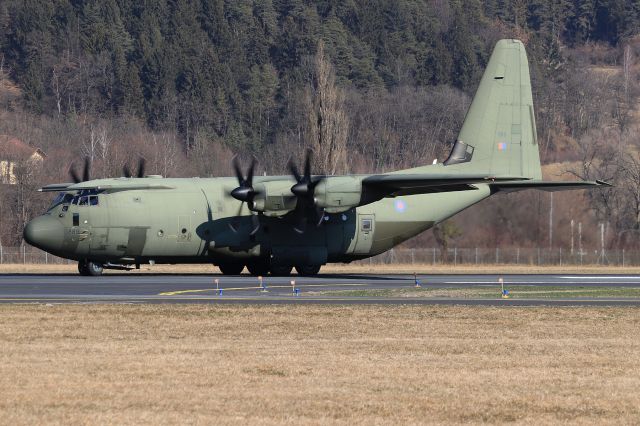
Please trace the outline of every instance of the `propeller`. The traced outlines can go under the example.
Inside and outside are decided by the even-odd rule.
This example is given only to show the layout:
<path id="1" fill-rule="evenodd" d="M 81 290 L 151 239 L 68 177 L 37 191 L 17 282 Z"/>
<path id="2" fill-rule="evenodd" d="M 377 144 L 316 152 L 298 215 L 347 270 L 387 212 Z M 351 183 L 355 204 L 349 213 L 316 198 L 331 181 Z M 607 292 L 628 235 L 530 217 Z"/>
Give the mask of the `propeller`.
<path id="1" fill-rule="evenodd" d="M 140 157 L 138 163 L 138 167 L 136 177 L 139 178 L 144 178 L 145 176 L 145 167 L 146 161 L 144 158 Z M 129 178 L 133 177 L 133 175 L 130 168 L 128 163 L 126 163 L 123 167 L 123 173 L 124 177 Z"/>
<path id="2" fill-rule="evenodd" d="M 255 158 L 253 158 L 246 175 L 246 178 L 243 172 L 237 155 L 233 157 L 232 164 L 239 186 L 234 189 L 230 193 L 231 196 L 241 202 L 234 221 L 229 222 L 229 226 L 233 232 L 237 233 L 239 228 L 239 221 L 245 201 L 251 210 L 255 196 L 260 193 L 253 188 L 253 179 L 255 170 L 256 162 Z M 251 217 L 252 225 L 251 236 L 255 235 L 258 231 L 260 226 L 258 215 L 252 214 Z"/>
<path id="3" fill-rule="evenodd" d="M 75 165 L 73 162 L 70 166 L 69 171 L 70 176 L 75 184 L 83 182 L 90 180 L 90 174 L 91 162 L 89 157 L 85 157 L 84 161 L 82 178 L 80 176 L 75 169 Z"/>
<path id="4" fill-rule="evenodd" d="M 307 149 L 304 164 L 303 174 L 301 175 L 295 163 L 290 159 L 288 163 L 289 170 L 296 180 L 296 184 L 291 187 L 291 191 L 298 199 L 296 211 L 297 219 L 297 223 L 294 227 L 295 231 L 301 234 L 306 231 L 307 221 L 312 220 L 318 226 L 321 224 L 324 217 L 324 211 L 316 207 L 314 197 L 316 188 L 324 179 L 324 177 L 312 177 L 311 172 L 311 164 L 313 152 L 311 149 Z"/>

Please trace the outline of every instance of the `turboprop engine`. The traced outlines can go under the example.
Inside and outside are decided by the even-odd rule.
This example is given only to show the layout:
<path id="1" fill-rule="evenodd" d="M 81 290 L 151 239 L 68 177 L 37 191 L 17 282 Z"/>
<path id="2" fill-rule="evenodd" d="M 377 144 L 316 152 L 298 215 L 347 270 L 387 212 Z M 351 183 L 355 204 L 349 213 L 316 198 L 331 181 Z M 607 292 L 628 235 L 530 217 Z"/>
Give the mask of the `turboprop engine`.
<path id="1" fill-rule="evenodd" d="M 328 213 L 342 213 L 361 204 L 362 181 L 360 177 L 342 176 L 325 178 L 315 187 L 313 195 L 314 204 Z M 257 195 L 253 198 L 251 210 L 273 217 L 282 216 L 295 209 L 298 197 L 291 190 L 292 186 L 291 182 L 274 181 L 255 184 L 254 188 Z"/>

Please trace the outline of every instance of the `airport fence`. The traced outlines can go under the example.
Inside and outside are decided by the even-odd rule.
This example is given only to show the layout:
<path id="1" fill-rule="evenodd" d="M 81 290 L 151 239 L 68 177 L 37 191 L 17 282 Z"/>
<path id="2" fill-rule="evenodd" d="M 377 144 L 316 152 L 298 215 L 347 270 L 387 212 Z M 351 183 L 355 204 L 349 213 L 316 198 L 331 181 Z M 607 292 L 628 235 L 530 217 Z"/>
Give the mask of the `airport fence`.
<path id="1" fill-rule="evenodd" d="M 640 266 L 640 250 L 576 250 L 572 251 L 562 248 L 513 248 L 452 248 L 447 250 L 445 255 L 440 248 L 396 248 L 377 256 L 357 262 L 361 264 L 381 265 L 398 264 L 443 264 L 490 265 L 499 264 L 555 266 L 570 265 L 601 265 L 624 266 Z M 72 261 L 54 256 L 36 248 L 26 245 L 15 247 L 0 246 L 0 264 L 72 264 Z"/>
<path id="2" fill-rule="evenodd" d="M 512 265 L 551 266 L 574 265 L 640 266 L 640 250 L 591 250 L 571 251 L 564 248 L 532 248 L 503 247 L 499 248 L 452 248 L 445 251 L 438 248 L 408 248 L 394 249 L 382 254 L 359 262 L 375 265 L 388 264 L 409 264 L 486 265 L 507 264 Z"/>

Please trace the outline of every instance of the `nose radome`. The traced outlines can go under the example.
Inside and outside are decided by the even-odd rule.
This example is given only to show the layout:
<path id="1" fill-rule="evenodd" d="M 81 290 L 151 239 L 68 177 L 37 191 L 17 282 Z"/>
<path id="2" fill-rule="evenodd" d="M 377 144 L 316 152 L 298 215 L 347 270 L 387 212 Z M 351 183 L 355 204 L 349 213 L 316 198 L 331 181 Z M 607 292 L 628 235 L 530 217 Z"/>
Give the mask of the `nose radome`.
<path id="1" fill-rule="evenodd" d="M 55 251 L 61 248 L 62 246 L 64 234 L 64 226 L 55 218 L 48 215 L 45 215 L 34 218 L 25 226 L 23 234 L 25 241 L 31 245 L 46 251 Z"/>

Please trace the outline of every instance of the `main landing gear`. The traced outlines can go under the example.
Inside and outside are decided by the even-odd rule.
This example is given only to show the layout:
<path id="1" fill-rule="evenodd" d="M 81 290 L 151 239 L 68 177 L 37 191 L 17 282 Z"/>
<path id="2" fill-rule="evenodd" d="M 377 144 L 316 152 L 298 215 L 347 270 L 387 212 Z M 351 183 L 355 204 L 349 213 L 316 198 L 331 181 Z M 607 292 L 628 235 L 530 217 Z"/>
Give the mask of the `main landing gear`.
<path id="1" fill-rule="evenodd" d="M 78 270 L 81 276 L 100 276 L 103 272 L 103 265 L 99 263 L 87 260 L 82 260 L 78 262 Z"/>
<path id="2" fill-rule="evenodd" d="M 240 275 L 243 270 L 245 266 L 242 262 L 225 262 L 217 265 L 221 272 L 225 275 Z"/>

